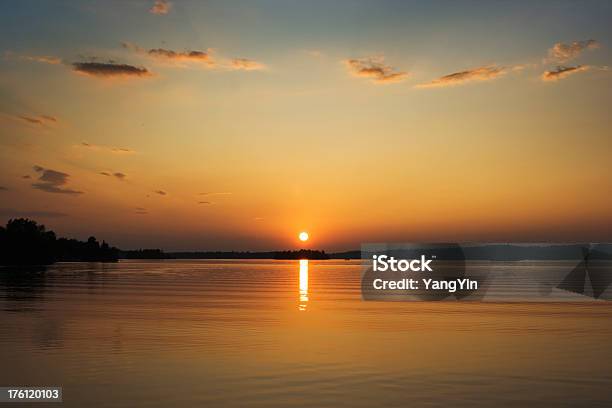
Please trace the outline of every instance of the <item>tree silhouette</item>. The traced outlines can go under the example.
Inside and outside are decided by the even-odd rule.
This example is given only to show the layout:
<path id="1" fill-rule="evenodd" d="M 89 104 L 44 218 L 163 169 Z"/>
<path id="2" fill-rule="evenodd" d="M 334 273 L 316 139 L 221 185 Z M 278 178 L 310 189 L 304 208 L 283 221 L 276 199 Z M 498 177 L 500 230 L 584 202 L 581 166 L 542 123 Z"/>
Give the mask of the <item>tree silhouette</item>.
<path id="1" fill-rule="evenodd" d="M 34 220 L 19 218 L 21 219 L 10 219 L 5 228 L 0 227 L 0 265 L 47 265 L 59 261 L 83 261 L 94 262 L 98 261 L 107 262 L 117 261 L 119 252 L 117 248 L 111 247 L 104 241 L 101 246 L 94 236 L 90 237 L 86 242 L 79 241 L 75 239 L 57 238 L 53 231 L 47 231 L 44 225 L 39 225 Z"/>
<path id="2" fill-rule="evenodd" d="M 0 227 L 0 259 L 2 264 L 9 265 L 18 265 L 49 264 L 54 262 L 55 258 L 54 250 L 56 238 L 54 231 L 46 231 L 45 225 L 38 225 L 34 220 L 20 218 L 20 219 L 10 219 L 5 228 Z"/>

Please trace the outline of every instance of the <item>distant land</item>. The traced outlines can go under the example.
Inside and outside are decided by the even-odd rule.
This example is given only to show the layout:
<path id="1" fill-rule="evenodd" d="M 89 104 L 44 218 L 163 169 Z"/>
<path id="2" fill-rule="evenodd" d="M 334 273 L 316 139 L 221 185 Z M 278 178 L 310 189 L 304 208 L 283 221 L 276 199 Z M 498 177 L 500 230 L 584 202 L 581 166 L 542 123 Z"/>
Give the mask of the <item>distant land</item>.
<path id="1" fill-rule="evenodd" d="M 119 257 L 122 259 L 266 259 L 287 260 L 306 259 L 317 260 L 338 259 L 340 254 L 329 254 L 322 250 L 310 250 L 306 249 L 277 251 L 254 252 L 248 251 L 205 251 L 183 252 L 165 252 L 159 249 L 140 249 L 136 250 L 119 251 Z M 357 251 L 354 259 L 359 259 L 359 251 Z"/>
<path id="2" fill-rule="evenodd" d="M 327 253 L 323 250 L 304 249 L 256 252 L 221 251 L 165 252 L 161 249 L 121 250 L 104 242 L 100 243 L 92 236 L 86 241 L 64 238 L 57 238 L 55 233 L 32 220 L 20 218 L 9 220 L 6 227 L 0 227 L 0 265 L 10 266 L 47 265 L 57 262 L 115 262 L 121 259 L 259 259 L 290 260 L 304 259 L 317 260 L 342 259 L 346 260 L 361 259 L 361 250 L 354 250 L 342 252 Z M 545 260 L 581 260 L 588 256 L 591 259 L 612 259 L 612 244 L 572 243 L 574 244 L 466 244 L 459 247 L 455 244 L 442 245 L 435 250 L 437 255 L 444 259 L 487 260 L 496 261 Z M 421 256 L 423 250 L 418 246 L 398 252 L 398 258 L 412 258 Z"/>
<path id="3" fill-rule="evenodd" d="M 462 246 L 463 254 L 466 260 L 516 261 L 527 260 L 576 260 L 583 259 L 587 252 L 591 253 L 591 258 L 604 259 L 612 259 L 612 244 L 600 244 L 592 245 L 588 243 L 582 244 L 536 244 L 530 245 L 508 244 L 490 244 Z M 159 249 L 142 249 L 130 251 L 120 251 L 119 257 L 123 259 L 275 259 L 279 260 L 286 259 L 311 259 L 315 260 L 338 259 L 352 260 L 361 258 L 361 250 L 327 253 L 322 250 L 308 250 L 252 252 L 222 251 L 165 252 Z M 454 259 L 449 256 L 444 256 L 445 248 L 439 248 L 440 256 L 446 259 Z M 415 247 L 413 256 L 420 256 L 419 250 Z M 455 248 L 449 250 L 455 252 Z"/>

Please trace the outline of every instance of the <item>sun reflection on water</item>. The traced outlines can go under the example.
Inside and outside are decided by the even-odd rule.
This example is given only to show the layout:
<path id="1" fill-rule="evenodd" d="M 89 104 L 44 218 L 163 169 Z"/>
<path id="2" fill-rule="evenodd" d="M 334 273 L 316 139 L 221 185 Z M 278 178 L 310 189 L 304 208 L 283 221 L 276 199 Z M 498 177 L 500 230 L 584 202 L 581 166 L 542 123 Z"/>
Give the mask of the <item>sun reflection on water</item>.
<path id="1" fill-rule="evenodd" d="M 298 309 L 301 311 L 306 311 L 308 299 L 308 259 L 303 259 L 299 261 L 299 302 Z"/>

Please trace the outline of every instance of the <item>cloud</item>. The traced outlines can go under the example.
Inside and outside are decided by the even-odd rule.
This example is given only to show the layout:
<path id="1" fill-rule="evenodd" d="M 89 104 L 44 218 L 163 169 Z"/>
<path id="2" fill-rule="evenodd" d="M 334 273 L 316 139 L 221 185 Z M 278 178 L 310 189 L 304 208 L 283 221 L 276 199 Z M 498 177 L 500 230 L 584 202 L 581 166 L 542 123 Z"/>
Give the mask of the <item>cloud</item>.
<path id="1" fill-rule="evenodd" d="M 135 213 L 141 215 L 147 215 L 148 213 L 148 212 L 145 208 L 141 207 L 136 207 L 135 209 Z"/>
<path id="2" fill-rule="evenodd" d="M 203 204 L 208 205 L 213 204 L 209 201 L 199 201 L 198 204 Z"/>
<path id="3" fill-rule="evenodd" d="M 165 15 L 169 13 L 172 7 L 172 3 L 166 0 L 156 0 L 153 5 L 149 11 L 150 13 L 158 15 Z"/>
<path id="4" fill-rule="evenodd" d="M 23 174 L 22 179 L 29 179 L 32 177 L 29 175 L 24 175 Z"/>
<path id="5" fill-rule="evenodd" d="M 458 85 L 468 82 L 475 81 L 485 81 L 495 79 L 505 74 L 506 72 L 506 68 L 493 65 L 489 66 L 484 66 L 453 73 L 443 76 L 428 83 L 420 84 L 415 87 L 419 88 L 442 87 Z"/>
<path id="6" fill-rule="evenodd" d="M 304 53 L 312 57 L 317 58 L 321 57 L 323 56 L 323 52 L 319 50 L 315 49 L 307 49 L 309 50 L 304 50 Z"/>
<path id="7" fill-rule="evenodd" d="M 214 64 L 210 51 L 201 51 L 195 50 L 180 52 L 175 51 L 167 49 L 159 48 L 151 49 L 145 52 L 150 56 L 156 58 L 165 59 L 179 61 L 185 61 L 206 63 L 210 65 Z"/>
<path id="8" fill-rule="evenodd" d="M 135 44 L 128 42 L 122 42 L 121 44 L 124 48 L 145 56 L 159 60 L 169 62 L 178 63 L 182 62 L 201 63 L 211 67 L 217 65 L 212 55 L 213 49 L 208 49 L 205 51 L 196 50 L 176 51 L 170 49 L 160 48 L 145 49 Z"/>
<path id="9" fill-rule="evenodd" d="M 562 66 L 557 67 L 555 70 L 549 71 L 545 71 L 540 78 L 544 81 L 556 81 L 567 77 L 575 73 L 587 71 L 591 67 L 584 65 L 573 66 L 566 67 Z"/>
<path id="10" fill-rule="evenodd" d="M 22 55 L 16 54 L 11 51 L 7 51 L 3 54 L 5 59 L 18 59 L 27 61 L 32 62 L 37 62 L 56 65 L 62 63 L 62 61 L 59 57 L 44 55 Z"/>
<path id="11" fill-rule="evenodd" d="M 8 188 L 3 186 L 0 186 L 0 191 L 8 191 Z"/>
<path id="12" fill-rule="evenodd" d="M 146 49 L 136 44 L 125 41 L 121 43 L 122 47 L 136 53 L 156 60 L 174 64 L 179 67 L 186 67 L 187 65 L 181 63 L 194 63 L 203 64 L 209 68 L 222 68 L 232 70 L 244 70 L 249 71 L 266 69 L 265 64 L 248 58 L 225 58 L 214 55 L 214 49 L 209 48 L 204 51 L 198 50 L 177 51 L 165 48 L 158 48 Z"/>
<path id="13" fill-rule="evenodd" d="M 370 78 L 375 83 L 382 84 L 400 82 L 404 80 L 408 77 L 408 72 L 398 71 L 390 65 L 386 65 L 384 61 L 384 57 L 366 57 L 368 58 L 354 59 L 347 59 L 344 62 L 348 69 L 350 74 L 356 77 Z"/>
<path id="14" fill-rule="evenodd" d="M 48 211 L 26 211 L 11 209 L 0 209 L 0 216 L 4 217 L 27 218 L 53 218 L 64 217 L 68 215 L 60 212 Z"/>
<path id="15" fill-rule="evenodd" d="M 126 154 L 130 154 L 135 153 L 135 151 L 130 149 L 125 148 L 121 148 L 111 147 L 110 149 L 112 153 Z"/>
<path id="16" fill-rule="evenodd" d="M 32 184 L 32 187 L 39 190 L 51 193 L 71 194 L 78 195 L 84 192 L 65 188 L 62 187 L 67 183 L 70 176 L 65 173 L 50 169 L 46 169 L 39 166 L 34 166 L 33 169 L 41 175 L 38 177 L 39 182 Z"/>
<path id="17" fill-rule="evenodd" d="M 62 61 L 59 57 L 49 56 L 23 55 L 18 58 L 29 61 L 33 62 L 37 62 L 55 65 L 63 63 L 62 62 Z"/>
<path id="18" fill-rule="evenodd" d="M 97 151 L 105 151 L 117 154 L 132 154 L 136 153 L 133 149 L 108 146 L 97 145 L 86 142 L 81 142 L 81 144 L 75 147 L 81 147 Z"/>
<path id="19" fill-rule="evenodd" d="M 119 64 L 111 62 L 104 63 L 98 62 L 76 62 L 71 65 L 74 72 L 94 77 L 102 78 L 123 77 L 146 77 L 151 75 L 150 71 L 143 67 L 138 67 L 126 64 Z"/>
<path id="20" fill-rule="evenodd" d="M 252 60 L 244 58 L 235 58 L 231 60 L 231 68 L 238 70 L 260 70 L 265 68 L 265 65 L 259 62 Z"/>
<path id="21" fill-rule="evenodd" d="M 125 180 L 126 176 L 127 178 L 126 174 L 119 172 L 111 173 L 104 171 L 99 173 L 101 175 L 103 175 L 109 177 L 114 177 L 121 181 Z"/>
<path id="22" fill-rule="evenodd" d="M 154 191 L 155 193 L 163 196 L 167 195 L 167 193 L 165 191 L 161 190 L 158 190 Z"/>
<path id="23" fill-rule="evenodd" d="M 30 116 L 28 115 L 18 115 L 17 118 L 22 121 L 27 123 L 39 126 L 43 126 L 43 127 L 48 125 L 57 123 L 58 119 L 55 117 L 47 115 Z"/>
<path id="24" fill-rule="evenodd" d="M 584 50 L 590 50 L 599 48 L 599 43 L 592 39 L 588 39 L 590 40 L 575 41 L 569 44 L 563 43 L 556 43 L 553 47 L 549 49 L 548 53 L 550 61 L 565 62 L 573 59 L 578 57 Z"/>
<path id="25" fill-rule="evenodd" d="M 233 193 L 229 192 L 202 192 L 198 194 L 201 195 L 208 196 L 217 195 L 230 195 Z"/>

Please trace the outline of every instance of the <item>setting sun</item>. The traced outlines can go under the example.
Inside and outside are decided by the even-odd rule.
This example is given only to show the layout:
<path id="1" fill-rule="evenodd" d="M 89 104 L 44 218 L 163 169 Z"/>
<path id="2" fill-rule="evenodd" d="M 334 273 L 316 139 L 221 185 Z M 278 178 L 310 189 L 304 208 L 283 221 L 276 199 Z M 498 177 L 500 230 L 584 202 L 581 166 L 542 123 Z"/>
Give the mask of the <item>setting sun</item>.
<path id="1" fill-rule="evenodd" d="M 301 232 L 299 235 L 299 239 L 304 242 L 308 240 L 309 238 L 309 234 L 306 232 Z"/>

